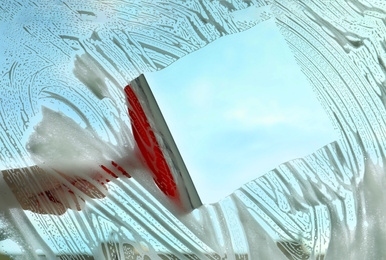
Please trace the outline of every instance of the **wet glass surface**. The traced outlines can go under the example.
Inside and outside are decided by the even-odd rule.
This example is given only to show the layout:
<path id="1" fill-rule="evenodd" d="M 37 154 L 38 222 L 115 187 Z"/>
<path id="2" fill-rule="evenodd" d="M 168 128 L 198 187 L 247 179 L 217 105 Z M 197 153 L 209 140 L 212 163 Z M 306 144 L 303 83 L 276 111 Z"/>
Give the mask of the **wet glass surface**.
<path id="1" fill-rule="evenodd" d="M 1 74 L 0 105 L 1 212 L 0 253 L 19 259 L 289 259 L 381 259 L 385 257 L 384 203 L 385 102 L 385 4 L 381 1 L 266 1 L 260 0 L 216 1 L 27 1 L 6 1 L 0 6 L 0 70 Z M 284 162 L 262 176 L 249 182 L 217 203 L 201 205 L 199 199 L 156 107 L 142 81 L 132 82 L 141 74 L 161 70 L 181 58 L 227 35 L 241 33 L 268 20 L 275 22 L 338 135 L 337 139 L 301 158 Z"/>

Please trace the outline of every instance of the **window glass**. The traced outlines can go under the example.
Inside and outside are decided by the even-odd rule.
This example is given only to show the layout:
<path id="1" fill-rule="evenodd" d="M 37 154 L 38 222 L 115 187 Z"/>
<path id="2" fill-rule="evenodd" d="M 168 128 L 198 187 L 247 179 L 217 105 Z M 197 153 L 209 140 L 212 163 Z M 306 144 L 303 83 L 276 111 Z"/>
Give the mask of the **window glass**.
<path id="1" fill-rule="evenodd" d="M 2 177 L 0 181 L 0 256 L 24 259 L 340 259 L 381 259 L 386 257 L 384 220 L 385 212 L 384 172 L 385 136 L 385 5 L 382 1 L 353 0 L 349 1 L 277 1 L 255 0 L 184 1 L 150 0 L 62 1 L 4 0 L 0 8 L 0 116 L 0 156 Z M 218 196 L 212 202 L 204 197 Z M 208 150 L 202 143 L 218 150 Z M 225 51 L 226 45 L 235 47 Z M 257 134 L 264 139 L 253 139 Z"/>

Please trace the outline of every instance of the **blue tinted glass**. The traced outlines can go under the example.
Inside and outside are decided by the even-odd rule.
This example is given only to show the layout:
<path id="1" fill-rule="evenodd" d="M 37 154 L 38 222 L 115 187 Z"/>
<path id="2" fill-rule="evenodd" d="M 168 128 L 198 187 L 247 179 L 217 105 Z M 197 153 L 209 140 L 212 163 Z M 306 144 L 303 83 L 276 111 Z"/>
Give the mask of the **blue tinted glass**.
<path id="1" fill-rule="evenodd" d="M 385 214 L 384 169 L 385 135 L 385 65 L 384 45 L 386 4 L 381 1 L 300 1 L 230 0 L 208 1 L 168 1 L 164 0 L 130 1 L 60 1 L 4 0 L 0 7 L 0 104 L 0 155 L 2 176 L 1 180 L 0 255 L 24 259 L 346 259 L 381 259 L 386 257 L 384 219 Z M 201 58 L 194 58 L 195 54 L 231 37 L 244 39 L 245 31 L 256 33 L 253 37 L 267 42 L 274 34 L 282 36 L 283 55 L 262 57 L 267 64 L 263 74 L 255 78 L 256 84 L 248 93 L 241 80 L 256 74 L 257 66 L 230 66 L 235 75 L 222 71 L 226 62 L 232 63 L 230 56 L 235 55 L 246 63 L 250 50 L 238 42 L 233 54 L 229 52 L 219 56 L 220 48 L 209 51 Z M 200 196 L 209 189 L 220 190 L 227 185 L 224 179 L 242 186 L 227 197 L 201 204 Z M 180 68 L 191 66 L 194 73 L 213 76 L 194 83 Z M 176 147 L 198 146 L 200 141 L 206 142 L 218 150 L 182 150 L 182 157 Z M 219 114 L 209 117 L 220 106 L 226 107 L 223 121 Z M 271 63 L 281 57 L 293 70 Z M 272 29 L 272 36 L 254 30 L 264 26 Z M 255 135 L 261 136 L 262 146 L 256 147 Z M 313 90 L 311 99 L 300 84 Z M 240 148 L 240 154 L 231 154 L 226 151 Z M 225 86 L 229 82 L 238 82 L 240 86 Z M 206 179 L 208 184 L 205 188 L 198 183 Z M 165 125 L 171 117 L 171 132 Z M 256 157 L 254 164 L 244 159 Z M 171 137 L 176 132 L 177 146 Z M 261 80 L 268 83 L 261 90 Z M 166 98 L 177 100 L 176 106 Z M 191 89 L 189 83 L 200 86 Z M 160 109 L 154 100 L 160 99 Z M 182 159 L 186 160 L 190 176 Z M 279 47 L 272 43 L 270 50 Z M 216 130 L 223 125 L 226 130 Z M 191 59 L 188 64 L 179 63 Z M 179 115 L 185 109 L 190 112 Z M 195 131 L 184 130 L 185 126 Z"/>

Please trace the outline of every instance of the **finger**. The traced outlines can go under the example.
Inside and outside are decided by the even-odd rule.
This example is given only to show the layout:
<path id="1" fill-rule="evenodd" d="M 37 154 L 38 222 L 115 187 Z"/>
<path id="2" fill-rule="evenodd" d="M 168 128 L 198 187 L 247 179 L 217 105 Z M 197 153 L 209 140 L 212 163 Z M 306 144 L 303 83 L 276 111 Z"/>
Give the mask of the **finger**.
<path id="1" fill-rule="evenodd" d="M 106 196 L 107 188 L 103 183 L 96 181 L 96 185 L 92 184 L 91 182 L 79 177 L 71 177 L 58 171 L 57 171 L 66 181 L 72 185 L 69 185 L 63 184 L 64 187 L 68 188 L 71 192 L 76 193 L 78 193 L 75 191 L 79 191 L 84 194 L 93 199 L 100 199 L 105 197 Z"/>
<path id="2" fill-rule="evenodd" d="M 66 187 L 64 187 L 55 191 L 56 194 L 58 199 L 65 207 L 70 209 L 79 211 L 83 209 L 85 206 L 85 201 L 81 196 L 77 195 L 71 190 Z"/>
<path id="3" fill-rule="evenodd" d="M 23 209 L 32 211 L 33 212 L 41 214 L 63 215 L 66 212 L 67 208 L 56 198 L 49 192 L 45 192 L 35 196 L 33 196 L 29 198 L 30 203 L 27 205 L 22 205 Z"/>
<path id="4" fill-rule="evenodd" d="M 98 182 L 98 185 L 96 186 L 94 185 L 90 182 L 86 180 L 81 178 L 77 178 L 77 179 L 73 185 L 80 191 L 82 192 L 91 198 L 100 199 L 106 197 L 106 196 L 105 192 L 108 190 L 106 186 L 102 183 Z"/>

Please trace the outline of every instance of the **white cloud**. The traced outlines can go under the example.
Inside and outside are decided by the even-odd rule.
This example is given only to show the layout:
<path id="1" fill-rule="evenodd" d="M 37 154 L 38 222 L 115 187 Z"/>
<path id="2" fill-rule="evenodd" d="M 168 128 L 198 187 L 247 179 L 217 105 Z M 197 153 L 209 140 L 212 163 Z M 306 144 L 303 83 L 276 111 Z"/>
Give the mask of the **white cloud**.
<path id="1" fill-rule="evenodd" d="M 201 77 L 198 81 L 194 81 L 187 89 L 186 93 L 192 106 L 196 107 L 198 109 L 208 109 L 215 101 L 215 94 L 213 86 L 210 82 L 209 80 L 206 80 L 202 78 Z"/>
<path id="2" fill-rule="evenodd" d="M 233 121 L 233 120 L 237 122 L 237 123 L 247 127 L 262 126 L 270 126 L 282 123 L 284 123 L 289 120 L 284 115 L 276 114 L 276 115 L 271 113 L 269 114 L 261 115 L 253 113 L 252 110 L 245 108 L 236 108 L 226 112 L 225 116 L 225 120 L 226 119 Z"/>

